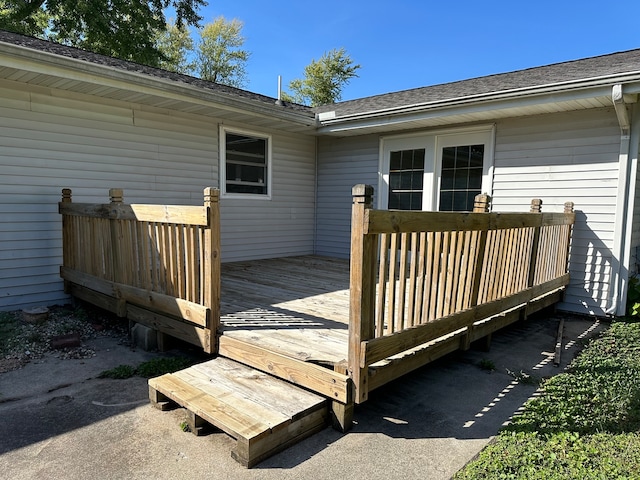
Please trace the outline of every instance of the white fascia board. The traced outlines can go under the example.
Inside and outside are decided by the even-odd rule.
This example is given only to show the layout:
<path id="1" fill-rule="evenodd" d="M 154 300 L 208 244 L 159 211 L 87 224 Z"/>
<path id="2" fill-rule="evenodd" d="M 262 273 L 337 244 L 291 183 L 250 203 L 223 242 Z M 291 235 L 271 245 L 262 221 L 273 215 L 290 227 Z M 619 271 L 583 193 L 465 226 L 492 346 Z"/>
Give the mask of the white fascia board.
<path id="1" fill-rule="evenodd" d="M 237 113 L 249 113 L 265 118 L 284 120 L 307 126 L 315 126 L 316 122 L 314 115 L 291 111 L 284 111 L 281 106 L 275 104 L 272 106 L 249 99 L 206 89 L 185 83 L 179 84 L 172 80 L 151 76 L 145 73 L 118 69 L 108 65 L 103 65 L 10 44 L 0 44 L 0 66 L 46 75 L 131 91 L 138 93 L 152 95 L 173 100 L 209 105 Z"/>
<path id="2" fill-rule="evenodd" d="M 510 90 L 411 105 L 341 116 L 321 121 L 318 132 L 328 134 L 382 126 L 449 116 L 469 114 L 494 110 L 500 110 L 576 100 L 594 98 L 610 98 L 612 83 L 624 83 L 625 94 L 633 94 L 640 93 L 640 70 L 629 73 L 547 85 Z"/>
<path id="3" fill-rule="evenodd" d="M 401 113 L 388 113 L 355 120 L 350 120 L 340 117 L 330 122 L 321 122 L 318 133 L 336 133 L 385 126 L 389 126 L 418 121 L 425 121 L 431 119 L 442 119 L 447 117 L 476 114 L 513 109 L 520 109 L 547 104 L 555 104 L 579 100 L 598 98 L 611 103 L 611 85 L 604 85 L 586 90 L 574 90 L 557 93 L 550 93 L 508 98 L 504 99 L 466 101 L 453 104 L 424 107 Z"/>

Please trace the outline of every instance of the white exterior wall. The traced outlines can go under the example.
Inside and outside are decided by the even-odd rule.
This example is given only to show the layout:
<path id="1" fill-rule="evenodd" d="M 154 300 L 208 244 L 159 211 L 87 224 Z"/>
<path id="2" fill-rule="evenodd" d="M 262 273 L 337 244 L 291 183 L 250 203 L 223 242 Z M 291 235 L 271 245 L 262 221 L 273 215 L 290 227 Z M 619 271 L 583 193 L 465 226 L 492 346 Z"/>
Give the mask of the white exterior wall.
<path id="1" fill-rule="evenodd" d="M 501 120 L 496 124 L 493 189 L 493 211 L 529 211 L 530 199 L 543 198 L 543 212 L 563 211 L 565 201 L 574 201 L 577 212 L 577 222 L 574 231 L 570 272 L 572 278 L 562 310 L 603 315 L 608 306 L 618 182 L 618 158 L 620 143 L 620 130 L 613 109 L 598 109 Z M 369 183 L 376 186 L 378 181 L 379 139 L 377 135 L 339 139 L 325 138 L 319 142 L 318 213 L 318 237 L 316 249 L 318 253 L 345 257 L 349 256 L 350 188 L 355 183 Z"/>
<path id="2" fill-rule="evenodd" d="M 548 212 L 563 211 L 564 201 L 575 202 L 576 220 L 573 234 L 570 266 L 571 282 L 567 290 L 565 301 L 559 308 L 580 313 L 603 315 L 610 304 L 612 266 L 616 264 L 612 251 L 614 237 L 618 179 L 618 159 L 620 148 L 620 131 L 614 109 L 599 109 L 500 121 L 497 125 L 493 190 L 493 211 L 521 211 L 527 208 L 532 198 L 543 198 L 542 210 Z"/>
<path id="3" fill-rule="evenodd" d="M 124 189 L 125 203 L 202 204 L 203 188 L 218 185 L 218 119 L 183 114 L 125 103 L 109 102 L 42 89 L 27 90 L 8 82 L 0 82 L 0 311 L 66 302 L 59 274 L 61 259 L 61 219 L 56 208 L 63 187 L 72 188 L 74 201 L 108 203 L 108 188 L 119 187 Z M 222 261 L 313 253 L 315 161 L 315 138 L 282 134 L 276 131 L 264 131 L 272 136 L 273 148 L 272 200 L 268 201 L 222 199 Z"/>
<path id="4" fill-rule="evenodd" d="M 371 184 L 377 187 L 378 181 L 379 138 L 377 135 L 343 138 L 319 138 L 318 173 L 318 194 L 316 254 L 348 259 L 350 252 L 350 239 L 352 192 L 352 187 L 357 184 Z"/>

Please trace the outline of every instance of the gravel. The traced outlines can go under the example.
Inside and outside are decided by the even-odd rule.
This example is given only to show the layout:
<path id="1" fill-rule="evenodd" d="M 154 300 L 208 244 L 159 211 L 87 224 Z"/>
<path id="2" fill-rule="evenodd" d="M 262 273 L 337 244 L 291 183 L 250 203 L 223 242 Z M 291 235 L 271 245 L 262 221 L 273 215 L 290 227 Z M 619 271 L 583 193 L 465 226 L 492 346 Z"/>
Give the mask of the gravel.
<path id="1" fill-rule="evenodd" d="M 128 329 L 128 323 L 107 312 L 88 305 L 83 305 L 78 307 L 64 306 L 55 306 L 49 307 L 48 319 L 40 323 L 26 322 L 21 311 L 7 312 L 0 312 L 0 373 L 20 368 L 29 362 L 40 359 L 47 353 L 63 359 L 84 359 L 94 357 L 96 352 L 84 343 L 88 340 L 101 336 L 108 336 L 118 338 L 122 344 L 129 344 Z M 53 349 L 50 343 L 55 337 L 77 333 L 81 339 L 81 345 L 74 348 Z"/>

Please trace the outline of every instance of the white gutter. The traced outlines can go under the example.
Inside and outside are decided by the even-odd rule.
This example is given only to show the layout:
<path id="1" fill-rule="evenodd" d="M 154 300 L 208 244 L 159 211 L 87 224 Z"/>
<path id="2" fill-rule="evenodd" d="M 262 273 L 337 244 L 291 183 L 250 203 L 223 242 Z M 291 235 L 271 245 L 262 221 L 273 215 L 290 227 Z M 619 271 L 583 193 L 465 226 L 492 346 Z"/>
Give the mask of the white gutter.
<path id="1" fill-rule="evenodd" d="M 612 253 L 612 283 L 610 287 L 609 296 L 605 313 L 612 315 L 624 315 L 626 303 L 626 287 L 628 279 L 628 272 L 629 254 L 625 251 L 630 248 L 633 213 L 633 200 L 629 194 L 631 188 L 635 192 L 636 167 L 630 168 L 637 164 L 637 157 L 630 162 L 631 134 L 631 120 L 626 104 L 636 100 L 624 95 L 622 84 L 615 84 L 612 89 L 612 100 L 621 131 L 620 141 L 618 194 L 616 206 L 614 235 Z M 638 142 L 638 137 L 637 127 L 635 129 L 636 145 Z"/>

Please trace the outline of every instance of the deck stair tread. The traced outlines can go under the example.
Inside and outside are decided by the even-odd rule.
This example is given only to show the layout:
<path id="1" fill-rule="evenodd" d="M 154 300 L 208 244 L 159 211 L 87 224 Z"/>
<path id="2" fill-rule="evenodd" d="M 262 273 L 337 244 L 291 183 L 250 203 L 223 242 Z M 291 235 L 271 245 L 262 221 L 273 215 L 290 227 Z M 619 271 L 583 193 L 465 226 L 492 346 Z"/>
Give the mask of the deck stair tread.
<path id="1" fill-rule="evenodd" d="M 171 374 L 167 374 L 149 380 L 151 400 L 165 398 L 185 408 L 192 414 L 215 426 L 238 441 L 231 455 L 242 464 L 249 467 L 323 428 L 328 422 L 328 403 L 326 398 L 224 357 L 217 358 Z"/>

